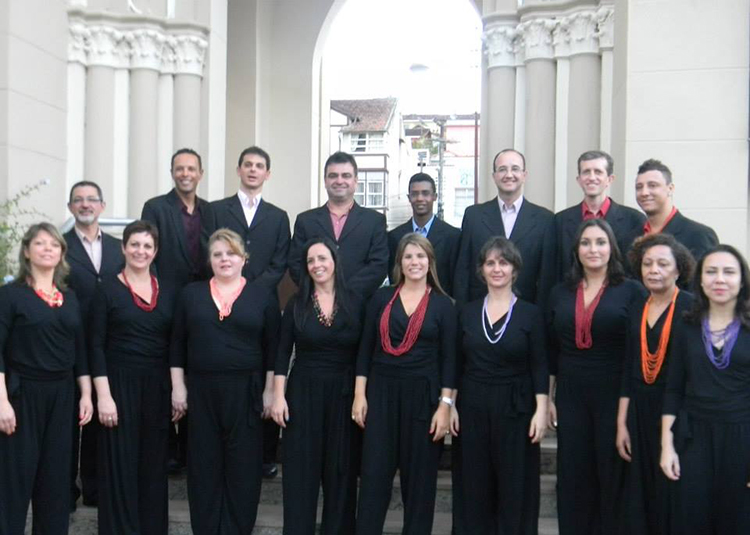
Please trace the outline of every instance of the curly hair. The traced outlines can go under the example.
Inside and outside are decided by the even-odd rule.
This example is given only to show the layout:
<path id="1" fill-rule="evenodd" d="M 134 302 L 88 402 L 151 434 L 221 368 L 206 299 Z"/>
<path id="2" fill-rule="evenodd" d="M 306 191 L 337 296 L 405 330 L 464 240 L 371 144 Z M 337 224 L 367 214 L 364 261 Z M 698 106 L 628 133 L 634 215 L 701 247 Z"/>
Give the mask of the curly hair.
<path id="1" fill-rule="evenodd" d="M 669 234 L 656 233 L 643 236 L 635 240 L 627 256 L 632 273 L 638 273 L 641 278 L 641 266 L 643 258 L 647 251 L 653 247 L 658 246 L 665 246 L 669 248 L 675 260 L 679 276 L 676 282 L 682 286 L 690 284 L 695 267 L 695 260 L 688 249 Z"/>

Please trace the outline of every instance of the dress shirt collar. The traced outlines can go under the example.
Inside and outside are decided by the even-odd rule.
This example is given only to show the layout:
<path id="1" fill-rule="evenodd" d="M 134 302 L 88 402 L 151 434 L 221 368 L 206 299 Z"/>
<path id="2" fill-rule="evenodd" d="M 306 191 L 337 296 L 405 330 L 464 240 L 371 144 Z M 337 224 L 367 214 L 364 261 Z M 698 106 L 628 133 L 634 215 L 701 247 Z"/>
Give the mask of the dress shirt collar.
<path id="1" fill-rule="evenodd" d="M 91 243 L 86 235 L 76 226 L 74 226 L 75 233 L 82 242 Z M 97 235 L 94 241 L 98 242 L 102 242 L 102 231 L 100 226 L 97 231 Z"/>
<path id="2" fill-rule="evenodd" d="M 257 208 L 262 197 L 261 193 L 259 193 L 253 197 L 251 197 L 241 190 L 238 190 L 237 194 L 239 199 L 242 206 L 248 209 L 252 209 Z"/>
<path id="3" fill-rule="evenodd" d="M 422 227 L 420 228 L 412 216 L 412 226 L 413 232 L 422 234 L 425 238 L 429 233 L 432 225 L 435 219 L 435 214 L 433 214 L 429 221 Z"/>
<path id="4" fill-rule="evenodd" d="M 498 202 L 501 213 L 513 213 L 518 214 L 522 205 L 523 201 L 523 195 L 521 195 L 512 203 L 510 207 L 506 206 L 503 200 L 498 196 Z"/>

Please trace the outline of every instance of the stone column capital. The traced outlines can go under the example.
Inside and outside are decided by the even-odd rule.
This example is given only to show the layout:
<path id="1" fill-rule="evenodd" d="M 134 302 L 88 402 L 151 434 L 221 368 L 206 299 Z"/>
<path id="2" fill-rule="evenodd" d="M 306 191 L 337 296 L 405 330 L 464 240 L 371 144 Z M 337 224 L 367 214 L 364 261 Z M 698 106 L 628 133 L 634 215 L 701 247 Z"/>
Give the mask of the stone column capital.
<path id="1" fill-rule="evenodd" d="M 553 31 L 557 25 L 555 21 L 551 19 L 534 19 L 522 23 L 518 26 L 518 30 L 524 53 L 525 60 L 542 59 L 553 59 L 554 55 L 553 38 Z"/>
<path id="2" fill-rule="evenodd" d="M 598 30 L 599 46 L 601 50 L 612 50 L 614 47 L 614 9 L 610 6 L 602 6 L 596 13 L 597 24 Z"/>
<path id="3" fill-rule="evenodd" d="M 569 25 L 570 41 L 570 55 L 581 54 L 599 54 L 598 39 L 597 16 L 594 11 L 582 11 L 565 17 Z"/>
<path id="4" fill-rule="evenodd" d="M 122 32 L 110 26 L 89 26 L 89 51 L 88 58 L 90 66 L 103 66 L 117 68 L 127 68 L 129 63 L 130 50 Z"/>
<path id="5" fill-rule="evenodd" d="M 559 19 L 552 32 L 552 39 L 555 57 L 558 58 L 570 56 L 570 22 L 567 18 Z"/>
<path id="6" fill-rule="evenodd" d="M 482 38 L 484 45 L 484 53 L 488 59 L 488 68 L 501 67 L 514 67 L 516 64 L 516 49 L 518 32 L 515 26 L 505 24 L 499 25 L 492 24 L 485 27 Z"/>
<path id="7" fill-rule="evenodd" d="M 174 37 L 173 47 L 174 53 L 174 68 L 175 74 L 190 74 L 202 76 L 206 50 L 208 47 L 208 41 L 198 36 L 188 35 L 183 35 Z"/>
<path id="8" fill-rule="evenodd" d="M 70 62 L 75 62 L 80 63 L 84 66 L 88 64 L 88 43 L 91 34 L 88 28 L 82 24 L 74 23 L 69 28 L 70 37 L 68 45 L 68 57 Z"/>
<path id="9" fill-rule="evenodd" d="M 131 49 L 131 68 L 138 69 L 149 69 L 160 71 L 162 67 L 162 53 L 166 39 L 163 33 L 153 30 L 145 29 L 131 31 L 127 35 L 127 41 Z"/>

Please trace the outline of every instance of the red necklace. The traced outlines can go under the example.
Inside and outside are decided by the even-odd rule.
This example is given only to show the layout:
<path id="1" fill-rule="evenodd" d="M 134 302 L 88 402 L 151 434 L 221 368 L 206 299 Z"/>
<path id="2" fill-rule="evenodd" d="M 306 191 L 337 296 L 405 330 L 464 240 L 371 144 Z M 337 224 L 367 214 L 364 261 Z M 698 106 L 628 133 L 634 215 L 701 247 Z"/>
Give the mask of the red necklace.
<path id="1" fill-rule="evenodd" d="M 158 300 L 159 290 L 158 282 L 156 278 L 152 273 L 150 275 L 152 295 L 150 304 L 147 302 L 137 294 L 135 293 L 128 280 L 124 269 L 121 274 L 126 285 L 130 292 L 134 302 L 137 307 L 146 312 L 151 312 L 156 308 Z"/>
<path id="2" fill-rule="evenodd" d="M 590 349 L 593 343 L 591 330 L 593 315 L 598 305 L 602 295 L 607 285 L 605 281 L 602 285 L 595 297 L 587 308 L 584 304 L 584 294 L 583 281 L 581 281 L 578 286 L 576 294 L 575 309 L 575 340 L 577 349 Z"/>
<path id="3" fill-rule="evenodd" d="M 64 298 L 62 292 L 61 293 L 53 283 L 52 289 L 49 293 L 40 288 L 35 290 L 36 295 L 42 299 L 47 305 L 53 308 L 57 308 L 63 306 Z"/>
<path id="4" fill-rule="evenodd" d="M 381 339 L 381 344 L 383 351 L 394 356 L 400 356 L 409 351 L 416 342 L 422 327 L 424 320 L 431 290 L 431 287 L 428 285 L 423 296 L 414 312 L 409 319 L 407 329 L 401 344 L 395 348 L 392 345 L 390 335 L 390 318 L 393 304 L 398 297 L 402 286 L 399 286 L 390 300 L 384 309 L 380 321 L 379 328 Z"/>

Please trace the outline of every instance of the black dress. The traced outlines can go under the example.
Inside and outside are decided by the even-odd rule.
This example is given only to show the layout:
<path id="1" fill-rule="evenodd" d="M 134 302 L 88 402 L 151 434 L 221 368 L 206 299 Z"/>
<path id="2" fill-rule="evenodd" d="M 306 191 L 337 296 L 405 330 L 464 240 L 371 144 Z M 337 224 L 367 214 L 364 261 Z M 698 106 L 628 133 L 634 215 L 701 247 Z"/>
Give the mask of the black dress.
<path id="1" fill-rule="evenodd" d="M 167 447 L 170 412 L 169 345 L 175 298 L 172 285 L 160 283 L 156 307 L 151 313 L 140 309 L 135 303 L 129 289 L 115 275 L 103 280 L 93 300 L 89 329 L 89 347 L 93 377 L 107 377 L 111 393 L 117 409 L 118 425 L 112 428 L 103 427 L 99 434 L 98 461 L 99 494 L 98 525 L 100 535 L 119 534 L 161 535 L 168 531 Z"/>
<path id="2" fill-rule="evenodd" d="M 624 464 L 616 450 L 616 422 L 629 319 L 635 304 L 646 292 L 640 284 L 632 280 L 626 280 L 615 286 L 606 286 L 593 316 L 591 331 L 593 343 L 589 349 L 578 349 L 575 342 L 575 312 L 576 290 L 565 283 L 557 286 L 551 291 L 547 320 L 550 331 L 550 373 L 557 376 L 556 400 L 558 419 L 558 514 L 560 535 L 601 535 L 616 533 L 618 528 L 616 511 L 620 497 Z"/>
<path id="3" fill-rule="evenodd" d="M 750 532 L 750 489 L 746 486 L 750 479 L 750 332 L 743 326 L 732 352 L 729 366 L 723 370 L 717 369 L 710 361 L 704 349 L 700 325 L 684 323 L 675 334 L 673 359 L 669 370 L 663 410 L 665 414 L 678 416 L 673 426 L 675 448 L 679 458 L 681 475 L 677 482 L 670 482 L 672 534 L 689 535 L 744 535 Z"/>
<path id="4" fill-rule="evenodd" d="M 265 371 L 273 369 L 273 362 L 278 349 L 278 333 L 280 317 L 277 299 L 270 290 L 254 282 L 247 284 L 232 306 L 231 314 L 221 321 L 209 288 L 209 281 L 190 283 L 181 293 L 175 314 L 170 352 L 170 367 L 186 368 L 189 374 L 188 491 L 192 530 L 197 535 L 213 535 L 219 533 L 250 533 L 255 523 L 260 493 L 262 465 L 262 392 Z"/>
<path id="5" fill-rule="evenodd" d="M 627 425 L 631 441 L 631 462 L 626 466 L 624 493 L 621 501 L 623 513 L 622 522 L 622 535 L 666 535 L 668 531 L 668 480 L 660 468 L 662 406 L 667 374 L 672 357 L 674 336 L 684 313 L 692 305 L 693 295 L 682 290 L 677 297 L 669 343 L 661 370 L 654 383 L 649 384 L 644 381 L 641 365 L 641 320 L 647 297 L 643 299 L 633 309 L 630 321 L 627 356 L 620 396 L 629 399 Z M 647 324 L 647 343 L 650 353 L 656 352 L 668 312 L 667 307 L 652 328 Z"/>
<path id="6" fill-rule="evenodd" d="M 348 535 L 354 532 L 356 505 L 356 425 L 350 417 L 352 404 L 354 381 L 353 371 L 362 327 L 361 302 L 350 299 L 344 308 L 339 309 L 330 328 L 323 326 L 318 320 L 313 310 L 309 308 L 300 328 L 296 325 L 294 315 L 295 296 L 288 303 L 282 316 L 280 340 L 275 375 L 287 375 L 293 348 L 295 356 L 287 387 L 286 395 L 290 418 L 284 431 L 283 458 L 284 533 L 290 535 L 315 534 L 319 487 L 322 483 L 324 500 L 321 535 Z"/>
<path id="7" fill-rule="evenodd" d="M 382 533 L 396 470 L 400 470 L 404 516 L 403 533 L 411 535 L 429 535 L 432 529 L 441 442 L 434 442 L 429 432 L 432 417 L 437 407 L 441 388 L 455 388 L 456 312 L 450 299 L 433 291 L 430 295 L 423 326 L 413 347 L 403 355 L 396 357 L 383 352 L 379 330 L 380 319 L 384 308 L 395 292 L 395 287 L 379 288 L 369 303 L 356 365 L 356 375 L 368 377 L 367 388 L 368 409 L 364 433 L 357 524 L 357 535 L 378 535 Z M 397 347 L 405 334 L 409 318 L 405 312 L 400 299 L 396 299 L 391 310 L 390 323 L 391 344 Z"/>
<path id="8" fill-rule="evenodd" d="M 460 420 L 462 488 L 465 506 L 465 533 L 476 535 L 537 535 L 540 500 L 540 445 L 531 443 L 528 435 L 531 419 L 536 409 L 536 394 L 547 394 L 549 387 L 546 341 L 542 313 L 537 306 L 519 299 L 514 306 L 511 318 L 501 339 L 494 345 L 486 338 L 483 323 L 489 333 L 497 333 L 505 321 L 507 314 L 493 325 L 482 315 L 484 299 L 469 303 L 461 312 L 459 330 L 462 351 L 459 359 L 461 374 L 458 402 Z"/>
<path id="9" fill-rule="evenodd" d="M 30 500 L 33 505 L 33 531 L 39 535 L 67 535 L 71 492 L 70 467 L 72 436 L 70 416 L 74 409 L 74 384 L 71 377 L 89 375 L 79 304 L 73 291 L 63 292 L 63 306 L 53 308 L 37 296 L 33 288 L 21 283 L 12 283 L 0 288 L 0 373 L 4 373 L 9 400 L 15 412 L 17 427 L 12 435 L 0 434 L 0 534 L 23 534 Z"/>

